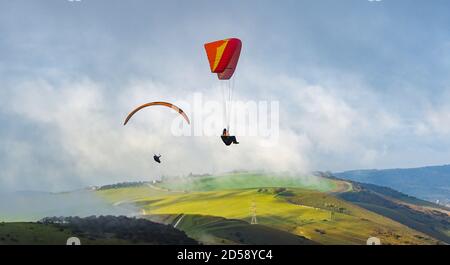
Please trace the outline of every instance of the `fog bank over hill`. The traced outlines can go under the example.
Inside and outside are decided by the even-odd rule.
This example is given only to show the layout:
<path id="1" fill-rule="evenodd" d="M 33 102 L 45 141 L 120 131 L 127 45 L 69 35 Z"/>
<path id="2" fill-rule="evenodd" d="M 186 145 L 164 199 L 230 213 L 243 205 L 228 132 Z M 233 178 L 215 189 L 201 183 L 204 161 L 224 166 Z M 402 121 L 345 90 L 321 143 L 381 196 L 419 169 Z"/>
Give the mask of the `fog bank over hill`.
<path id="1" fill-rule="evenodd" d="M 131 206 L 123 207 L 117 207 L 104 201 L 95 195 L 95 193 L 88 190 L 60 193 L 52 193 L 28 191 L 9 193 L 0 193 L 0 200 L 5 203 L 0 203 L 0 221 L 8 222 L 15 221 L 36 221 L 48 216 L 77 216 L 84 217 L 92 215 L 133 215 L 136 211 Z"/>

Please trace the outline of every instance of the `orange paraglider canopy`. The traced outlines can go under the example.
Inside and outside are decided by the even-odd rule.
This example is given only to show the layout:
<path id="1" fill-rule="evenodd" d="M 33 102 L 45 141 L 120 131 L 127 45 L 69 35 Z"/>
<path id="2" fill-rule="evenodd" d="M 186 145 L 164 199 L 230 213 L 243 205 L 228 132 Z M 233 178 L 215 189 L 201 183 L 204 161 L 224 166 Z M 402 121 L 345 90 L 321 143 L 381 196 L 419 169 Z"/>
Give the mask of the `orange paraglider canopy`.
<path id="1" fill-rule="evenodd" d="M 235 38 L 226 39 L 207 43 L 204 45 L 212 73 L 217 73 L 219 80 L 227 80 L 231 78 L 236 68 L 239 58 L 241 50 L 242 44 L 241 40 Z"/>
<path id="2" fill-rule="evenodd" d="M 125 125 L 126 125 L 133 115 L 142 109 L 151 106 L 163 106 L 168 107 L 176 111 L 181 115 L 182 115 L 185 120 L 186 120 L 189 125 L 190 123 L 190 121 L 188 117 L 183 110 L 176 106 L 170 103 L 166 102 L 151 102 L 142 105 L 138 107 L 131 112 L 129 114 L 126 118 L 124 124 Z"/>

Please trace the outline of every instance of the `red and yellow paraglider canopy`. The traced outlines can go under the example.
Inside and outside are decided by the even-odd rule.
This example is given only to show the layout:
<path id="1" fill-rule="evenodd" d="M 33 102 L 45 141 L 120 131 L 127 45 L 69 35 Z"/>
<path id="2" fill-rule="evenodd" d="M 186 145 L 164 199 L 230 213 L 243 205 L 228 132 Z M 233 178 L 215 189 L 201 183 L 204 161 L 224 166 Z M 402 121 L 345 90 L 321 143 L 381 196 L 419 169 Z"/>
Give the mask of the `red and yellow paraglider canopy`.
<path id="1" fill-rule="evenodd" d="M 242 43 L 240 39 L 236 38 L 229 38 L 204 44 L 210 67 L 212 73 L 216 73 L 220 81 L 220 85 L 223 90 L 224 104 L 223 102 L 224 110 L 224 114 L 227 130 L 229 133 L 232 110 L 232 98 L 234 87 L 234 79 L 233 75 L 236 69 L 242 48 Z M 231 104 L 227 107 L 227 102 Z"/>
<path id="2" fill-rule="evenodd" d="M 229 80 L 232 76 L 236 68 L 239 58 L 241 50 L 242 44 L 241 40 L 234 38 L 227 39 L 211 42 L 204 45 L 207 55 L 212 73 L 217 73 L 219 80 Z"/>

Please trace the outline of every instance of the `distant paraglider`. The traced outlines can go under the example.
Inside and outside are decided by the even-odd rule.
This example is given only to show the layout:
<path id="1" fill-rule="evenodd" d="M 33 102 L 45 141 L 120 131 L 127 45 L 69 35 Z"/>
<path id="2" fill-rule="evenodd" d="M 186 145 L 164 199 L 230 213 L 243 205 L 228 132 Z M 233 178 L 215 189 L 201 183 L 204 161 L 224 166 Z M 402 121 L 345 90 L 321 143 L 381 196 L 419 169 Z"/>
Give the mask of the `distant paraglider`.
<path id="1" fill-rule="evenodd" d="M 222 139 L 227 146 L 233 143 L 237 144 L 236 137 L 229 135 L 230 127 L 231 106 L 227 110 L 227 100 L 231 105 L 234 87 L 234 80 L 230 80 L 234 75 L 239 59 L 242 46 L 241 40 L 234 38 L 229 38 L 204 44 L 210 67 L 212 73 L 216 73 L 220 81 L 221 79 L 221 84 L 223 91 L 224 103 L 223 101 L 226 124 L 226 127 L 221 136 Z"/>
<path id="2" fill-rule="evenodd" d="M 189 125 L 191 123 L 190 122 L 189 118 L 183 110 L 176 106 L 170 103 L 166 102 L 151 102 L 142 105 L 136 108 L 131 112 L 129 113 L 124 122 L 124 126 L 126 125 L 133 116 L 133 115 L 144 108 L 152 106 L 162 106 L 170 108 L 174 110 L 180 114 Z M 153 157 L 153 158 L 157 163 L 161 163 L 161 155 L 157 156 L 156 153 Z"/>
<path id="3" fill-rule="evenodd" d="M 156 153 L 153 157 L 155 161 L 155 162 L 160 163 L 162 162 L 160 160 L 161 156 L 162 155 L 157 156 Z"/>
<path id="4" fill-rule="evenodd" d="M 142 109 L 147 107 L 154 106 L 163 106 L 168 107 L 176 111 L 185 119 L 188 124 L 190 124 L 190 121 L 188 117 L 183 110 L 176 106 L 170 103 L 166 102 L 151 102 L 142 105 L 138 107 L 131 112 L 129 114 L 126 118 L 124 124 L 125 125 L 126 125 L 133 115 Z"/>

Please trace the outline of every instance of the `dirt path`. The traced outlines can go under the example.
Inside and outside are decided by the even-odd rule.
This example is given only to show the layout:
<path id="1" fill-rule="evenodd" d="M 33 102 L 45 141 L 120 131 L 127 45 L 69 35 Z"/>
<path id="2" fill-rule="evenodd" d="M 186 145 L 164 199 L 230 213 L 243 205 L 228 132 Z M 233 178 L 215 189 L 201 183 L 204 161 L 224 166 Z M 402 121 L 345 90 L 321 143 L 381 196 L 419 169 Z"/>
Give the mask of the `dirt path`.
<path id="1" fill-rule="evenodd" d="M 174 226 L 172 227 L 177 228 L 178 225 L 182 220 L 185 216 L 183 213 L 174 225 Z"/>

